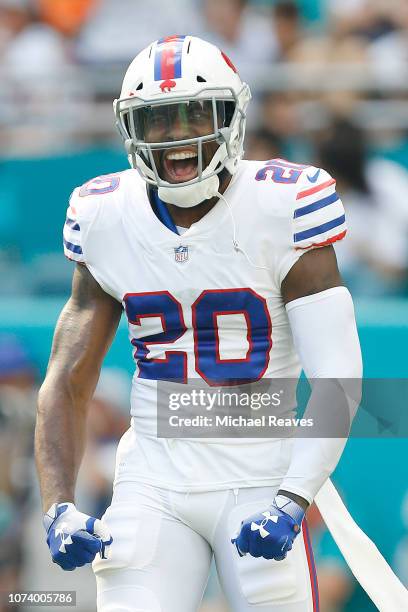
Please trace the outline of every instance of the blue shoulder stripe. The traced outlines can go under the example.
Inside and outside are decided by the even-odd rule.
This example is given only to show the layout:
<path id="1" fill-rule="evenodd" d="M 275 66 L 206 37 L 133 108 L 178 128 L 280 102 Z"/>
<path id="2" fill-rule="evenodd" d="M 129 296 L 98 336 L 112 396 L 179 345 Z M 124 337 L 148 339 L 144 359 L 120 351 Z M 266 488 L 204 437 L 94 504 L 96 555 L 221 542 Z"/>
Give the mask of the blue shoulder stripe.
<path id="1" fill-rule="evenodd" d="M 331 204 L 339 200 L 340 199 L 337 193 L 335 191 L 333 194 L 327 197 L 297 209 L 294 214 L 294 218 L 297 218 L 313 212 Z"/>
<path id="2" fill-rule="evenodd" d="M 74 220 L 67 217 L 65 222 L 68 227 L 70 227 L 71 230 L 80 231 L 80 227 L 78 223 Z"/>
<path id="3" fill-rule="evenodd" d="M 323 224 L 319 226 L 294 234 L 294 242 L 299 242 L 305 239 L 316 236 L 336 227 L 342 225 L 345 221 L 345 214 L 339 217 Z"/>
<path id="4" fill-rule="evenodd" d="M 82 248 L 78 245 L 76 245 L 64 239 L 64 245 L 68 250 L 72 251 L 72 252 L 80 255 L 83 254 Z"/>

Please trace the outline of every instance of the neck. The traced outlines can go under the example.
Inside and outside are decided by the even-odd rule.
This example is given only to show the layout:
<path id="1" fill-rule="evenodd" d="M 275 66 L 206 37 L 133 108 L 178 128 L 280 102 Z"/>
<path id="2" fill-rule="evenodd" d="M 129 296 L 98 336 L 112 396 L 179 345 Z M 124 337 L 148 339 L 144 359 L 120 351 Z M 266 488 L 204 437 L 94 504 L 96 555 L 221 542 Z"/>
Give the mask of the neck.
<path id="1" fill-rule="evenodd" d="M 216 197 L 206 200 L 195 206 L 190 208 L 182 208 L 172 204 L 167 204 L 167 207 L 175 225 L 188 228 L 193 224 L 199 221 L 203 217 L 215 206 L 219 199 Z M 219 191 L 222 195 L 229 185 L 232 177 L 227 171 L 225 177 L 221 178 Z"/>

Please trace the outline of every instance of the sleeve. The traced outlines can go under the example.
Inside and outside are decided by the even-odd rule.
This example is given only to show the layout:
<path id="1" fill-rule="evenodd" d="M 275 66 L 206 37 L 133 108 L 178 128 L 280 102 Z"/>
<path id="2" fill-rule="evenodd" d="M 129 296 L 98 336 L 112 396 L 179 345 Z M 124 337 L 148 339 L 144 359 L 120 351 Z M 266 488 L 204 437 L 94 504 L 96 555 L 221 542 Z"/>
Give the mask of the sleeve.
<path id="1" fill-rule="evenodd" d="M 310 167 L 303 172 L 298 184 L 293 215 L 293 246 L 296 251 L 304 251 L 314 248 L 323 247 L 340 240 L 344 238 L 347 232 L 344 207 L 341 200 L 336 191 L 336 181 L 323 169 Z"/>
<path id="2" fill-rule="evenodd" d="M 76 198 L 75 197 L 77 190 L 75 190 L 71 195 L 63 231 L 63 241 L 64 253 L 67 258 L 78 263 L 86 265 L 82 247 L 81 236 L 81 229 L 78 217 L 77 207 L 75 203 Z"/>
<path id="3" fill-rule="evenodd" d="M 299 495 L 311 502 L 326 480 L 336 467 L 345 446 L 353 420 L 361 400 L 361 383 L 363 370 L 361 353 L 352 300 L 350 293 L 345 287 L 336 287 L 318 293 L 296 299 L 286 305 L 295 347 L 312 390 L 303 418 L 311 418 L 313 423 L 311 433 L 312 437 L 305 437 L 300 427 L 295 438 L 289 469 L 279 488 Z"/>
<path id="4" fill-rule="evenodd" d="M 291 268 L 305 252 L 312 249 L 326 246 L 344 238 L 347 230 L 346 226 L 345 213 L 342 202 L 336 191 L 336 181 L 329 173 L 322 169 L 310 166 L 302 169 L 301 173 L 296 183 L 294 192 L 290 193 L 290 206 L 288 210 L 289 232 L 284 248 L 280 254 L 280 258 L 276 265 L 277 282 L 280 286 Z"/>

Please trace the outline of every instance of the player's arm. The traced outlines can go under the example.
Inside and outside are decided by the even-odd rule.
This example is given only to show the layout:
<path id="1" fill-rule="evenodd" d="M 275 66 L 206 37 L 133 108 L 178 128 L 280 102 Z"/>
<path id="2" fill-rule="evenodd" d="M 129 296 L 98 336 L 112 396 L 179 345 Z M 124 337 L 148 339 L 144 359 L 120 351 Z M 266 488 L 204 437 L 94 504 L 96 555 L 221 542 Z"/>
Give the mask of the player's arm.
<path id="1" fill-rule="evenodd" d="M 332 244 L 325 247 L 313 249 L 305 253 L 295 264 L 291 269 L 283 281 L 281 287 L 282 298 L 283 298 L 285 305 L 297 299 L 311 295 L 330 289 L 337 287 L 342 287 L 343 283 L 338 268 L 336 255 Z"/>
<path id="2" fill-rule="evenodd" d="M 285 304 L 306 296 L 316 294 L 327 289 L 342 286 L 342 282 L 338 268 L 335 253 L 332 245 L 327 247 L 310 251 L 300 258 L 284 280 L 281 288 L 282 294 Z M 298 495 L 281 489 L 279 492 L 289 497 L 299 504 L 305 511 L 309 505 L 309 501 Z"/>
<path id="3" fill-rule="evenodd" d="M 85 430 L 88 405 L 95 388 L 103 359 L 114 337 L 121 315 L 121 305 L 102 290 L 85 266 L 77 265 L 74 273 L 72 293 L 60 316 L 55 332 L 51 356 L 46 377 L 39 394 L 37 419 L 35 435 L 35 454 L 44 511 L 49 513 L 55 521 L 63 503 L 67 507 L 63 509 L 65 523 L 69 514 L 77 510 L 73 505 L 76 478 L 84 451 Z M 72 514 L 72 528 L 81 529 L 80 517 Z M 50 534 L 49 523 L 46 518 L 46 532 Z"/>
<path id="4" fill-rule="evenodd" d="M 343 450 L 352 420 L 360 399 L 362 368 L 361 354 L 352 301 L 349 291 L 342 285 L 333 246 L 310 250 L 300 258 L 288 273 L 282 284 L 282 295 L 286 305 L 294 342 L 304 370 L 311 384 L 312 393 L 304 416 L 314 418 L 313 438 L 298 437 L 295 441 L 290 467 L 281 487 L 290 497 L 297 496 L 296 501 L 305 507 L 310 502 L 337 464 Z"/>

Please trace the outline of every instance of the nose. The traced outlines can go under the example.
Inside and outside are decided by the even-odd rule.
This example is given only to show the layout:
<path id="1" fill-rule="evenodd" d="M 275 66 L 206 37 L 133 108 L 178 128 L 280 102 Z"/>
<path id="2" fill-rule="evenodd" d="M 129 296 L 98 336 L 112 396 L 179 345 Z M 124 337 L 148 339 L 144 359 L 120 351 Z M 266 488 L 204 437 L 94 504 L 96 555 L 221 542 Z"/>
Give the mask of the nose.
<path id="1" fill-rule="evenodd" d="M 184 140 L 190 138 L 191 134 L 189 128 L 189 123 L 178 114 L 174 117 L 169 129 L 169 134 L 170 140 Z"/>

